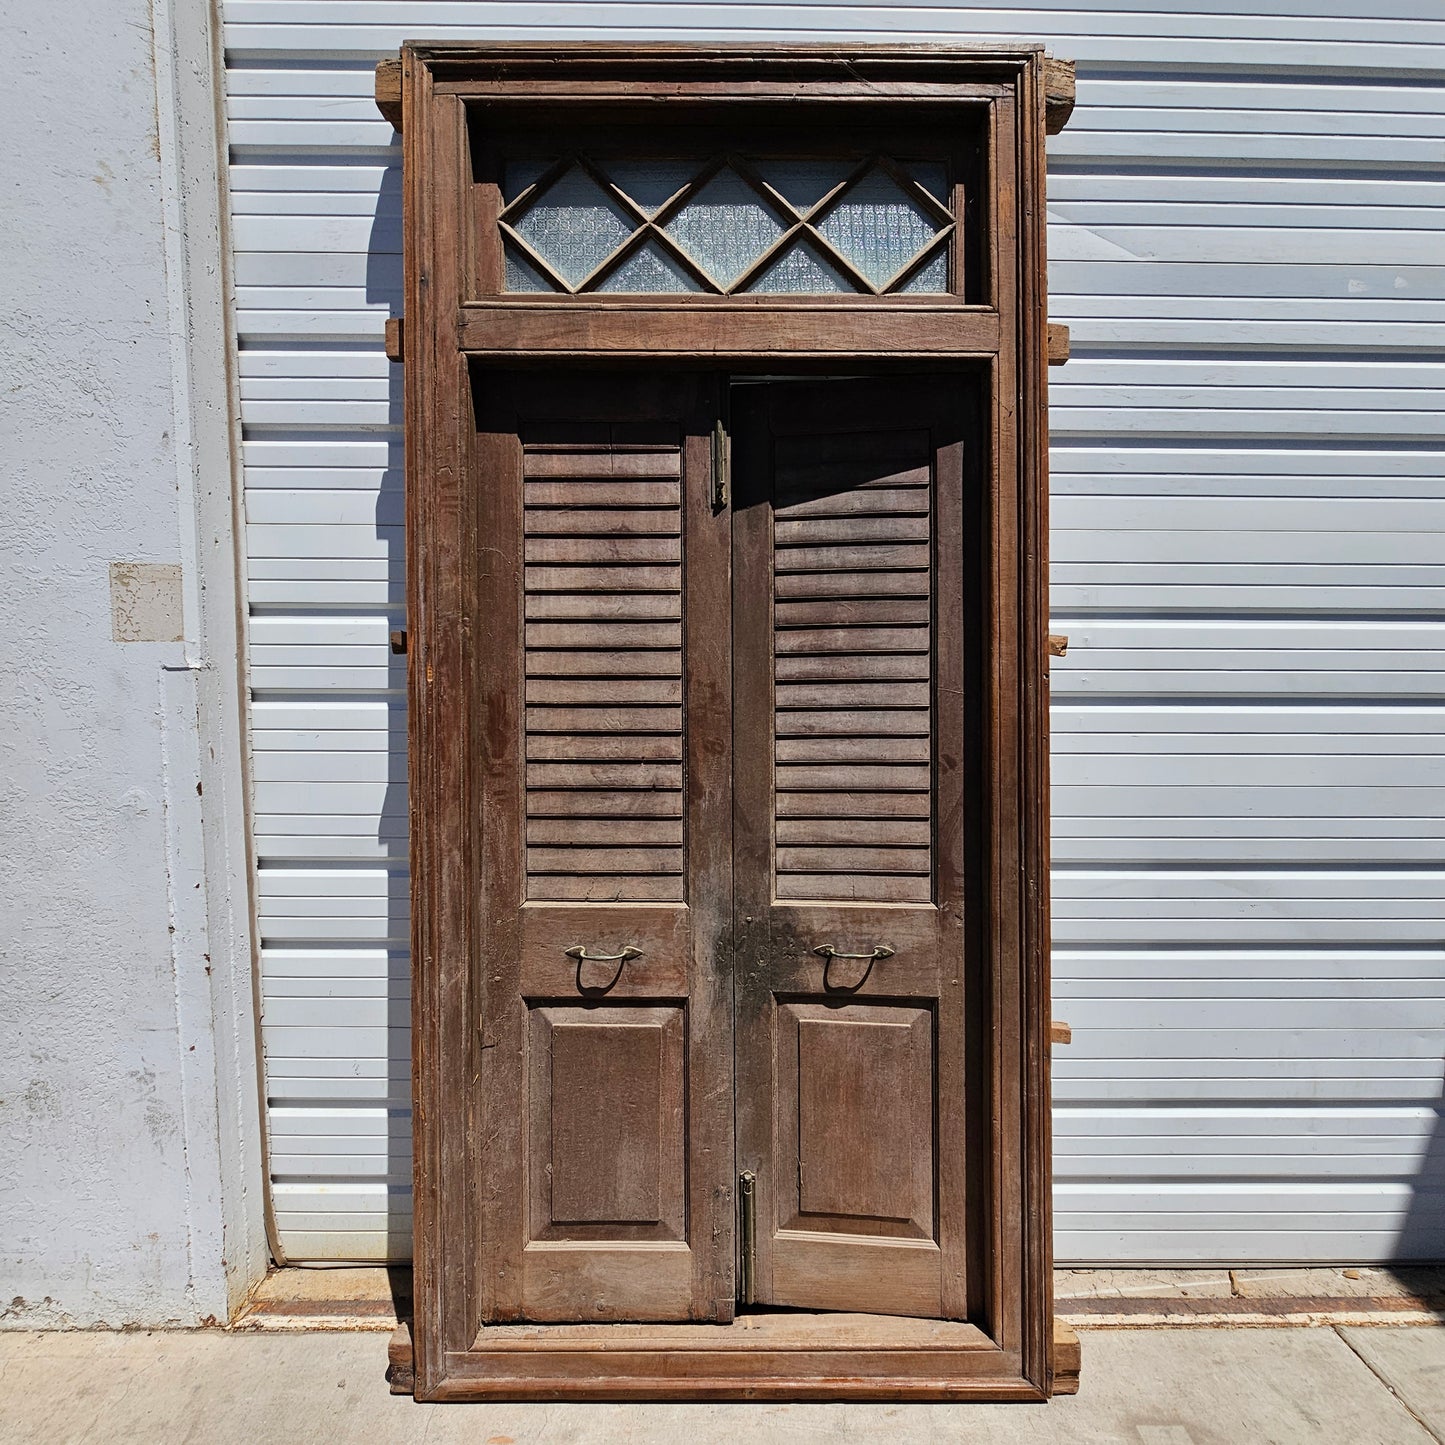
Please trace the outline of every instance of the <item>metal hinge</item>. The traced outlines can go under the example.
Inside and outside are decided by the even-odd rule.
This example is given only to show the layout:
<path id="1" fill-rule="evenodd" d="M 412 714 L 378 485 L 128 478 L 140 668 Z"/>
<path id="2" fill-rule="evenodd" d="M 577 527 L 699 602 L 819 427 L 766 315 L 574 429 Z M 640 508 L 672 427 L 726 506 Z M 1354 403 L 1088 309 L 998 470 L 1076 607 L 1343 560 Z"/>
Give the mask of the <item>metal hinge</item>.
<path id="1" fill-rule="evenodd" d="M 723 420 L 719 418 L 715 423 L 712 440 L 712 507 L 719 512 L 728 505 L 728 482 L 729 472 L 728 439 Z"/>
<path id="2" fill-rule="evenodd" d="M 749 1305 L 755 1302 L 756 1273 L 756 1224 L 755 1203 L 756 1177 L 753 1171 L 743 1171 L 739 1177 L 738 1206 L 738 1239 L 739 1299 L 742 1304 Z"/>

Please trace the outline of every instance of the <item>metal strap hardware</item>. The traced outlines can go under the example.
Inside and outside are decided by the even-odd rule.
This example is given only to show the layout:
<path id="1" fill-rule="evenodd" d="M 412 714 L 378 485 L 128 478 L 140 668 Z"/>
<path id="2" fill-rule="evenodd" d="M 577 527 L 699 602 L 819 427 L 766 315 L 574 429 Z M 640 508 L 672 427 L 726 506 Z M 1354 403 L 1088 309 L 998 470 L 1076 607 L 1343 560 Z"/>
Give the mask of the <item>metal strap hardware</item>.
<path id="1" fill-rule="evenodd" d="M 719 512 L 728 505 L 728 439 L 723 420 L 719 418 L 715 424 L 712 441 L 712 507 Z"/>
<path id="2" fill-rule="evenodd" d="M 877 945 L 868 953 L 842 952 L 831 945 L 822 945 L 812 951 L 825 959 L 822 982 L 825 993 L 855 993 L 865 985 L 876 962 L 894 956 L 895 950 L 887 945 Z M 866 965 L 852 982 L 836 983 L 832 976 L 833 965 L 837 960 L 856 961 Z"/>
<path id="3" fill-rule="evenodd" d="M 743 1305 L 756 1303 L 756 1174 L 748 1169 L 739 1175 L 738 1206 L 739 1300 Z"/>
<path id="4" fill-rule="evenodd" d="M 855 953 L 841 952 L 831 945 L 824 945 L 813 949 L 814 953 L 827 959 L 857 960 L 872 962 L 888 958 L 894 955 L 895 950 L 887 945 L 879 945 L 867 953 Z"/>
<path id="5" fill-rule="evenodd" d="M 585 946 L 577 945 L 564 950 L 565 955 L 578 960 L 592 962 L 625 962 L 642 955 L 642 950 L 632 946 L 625 947 L 622 952 L 615 954 L 603 954 L 587 953 Z"/>
<path id="6" fill-rule="evenodd" d="M 626 963 L 642 955 L 643 949 L 627 945 L 621 952 L 613 954 L 589 954 L 583 945 L 575 945 L 564 950 L 565 955 L 576 960 L 576 986 L 579 993 L 586 997 L 600 997 L 606 995 L 619 981 Z M 583 965 L 594 962 L 609 963 L 615 965 L 610 978 L 600 984 L 588 984 L 583 981 Z"/>

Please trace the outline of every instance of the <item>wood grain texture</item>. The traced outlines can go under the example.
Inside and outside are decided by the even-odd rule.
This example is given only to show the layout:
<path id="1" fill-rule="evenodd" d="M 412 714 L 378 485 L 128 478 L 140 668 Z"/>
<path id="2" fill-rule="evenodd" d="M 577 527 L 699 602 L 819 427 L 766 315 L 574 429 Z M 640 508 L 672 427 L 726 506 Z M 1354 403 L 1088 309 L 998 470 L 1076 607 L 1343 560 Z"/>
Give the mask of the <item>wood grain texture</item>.
<path id="1" fill-rule="evenodd" d="M 562 681 L 547 703 L 528 707 L 525 718 L 527 771 L 527 897 L 535 901 L 604 897 L 616 901 L 683 901 L 683 836 L 658 847 L 626 827 L 632 809 L 616 805 L 615 790 L 682 793 L 683 712 L 644 708 L 657 727 L 645 732 L 637 716 L 637 684 L 683 675 L 682 568 L 671 569 L 671 589 L 628 592 L 614 565 L 682 561 L 681 439 L 677 422 L 662 418 L 650 427 L 633 420 L 564 423 L 550 417 L 534 422 L 523 437 L 524 667 L 527 678 L 586 680 L 588 690 L 570 692 Z M 586 707 L 590 697 L 610 692 L 610 708 Z M 573 590 L 556 593 L 558 571 L 563 568 Z"/>
<path id="2" fill-rule="evenodd" d="M 774 438 L 772 585 L 789 599 L 773 606 L 773 676 L 780 685 L 901 677 L 931 693 L 932 611 L 932 468 L 926 431 L 858 429 Z M 921 836 L 908 843 L 869 842 L 854 831 L 854 817 L 832 811 L 814 820 L 814 838 L 807 847 L 778 841 L 774 854 L 776 896 L 781 898 L 930 899 L 932 864 L 929 817 L 932 710 L 928 704 L 892 713 L 901 723 L 887 731 L 870 722 L 868 708 L 836 709 L 834 726 L 821 736 L 795 737 L 790 696 L 774 694 L 775 819 L 806 817 L 800 793 L 869 794 L 868 811 L 886 807 L 900 794 L 919 794 Z M 874 573 L 895 574 L 902 565 L 907 597 L 872 597 Z M 838 718 L 851 718 L 854 732 L 843 731 Z M 821 590 L 810 585 L 818 576 L 828 579 Z"/>
<path id="3" fill-rule="evenodd" d="M 783 383 L 743 390 L 734 405 L 734 611 L 738 744 L 735 792 L 739 933 L 748 936 L 738 990 L 739 1155 L 759 1178 L 757 1297 L 767 1304 L 968 1317 L 961 1068 L 964 981 L 972 969 L 963 949 L 962 789 L 966 775 L 958 741 L 966 636 L 961 615 L 943 601 L 961 591 L 966 376 Z M 918 555 L 874 563 L 907 530 Z M 835 528 L 836 546 L 812 545 L 814 527 Z M 869 610 L 880 600 L 896 615 L 880 627 Z M 805 585 L 820 574 L 831 584 L 816 593 Z M 824 946 L 861 957 L 820 957 Z M 785 610 L 801 603 L 811 610 L 796 620 Z"/>
<path id="4" fill-rule="evenodd" d="M 490 557 L 478 610 L 494 622 L 478 671 L 487 706 L 485 823 L 497 845 L 487 856 L 487 987 L 482 1012 L 491 1098 L 526 1121 L 492 1135 L 482 1161 L 488 1319 L 715 1319 L 732 1313 L 730 1063 L 718 910 L 728 893 L 728 639 L 708 623 L 708 601 L 727 562 L 726 527 L 710 511 L 701 482 L 717 387 L 710 377 L 485 374 L 476 378 L 478 424 L 489 466 L 477 477 Z M 670 590 L 632 592 L 614 564 L 635 518 L 663 519 L 639 539 L 668 543 Z M 630 494 L 640 475 L 663 493 Z M 528 617 L 538 595 L 552 615 Z M 544 489 L 586 489 L 584 501 Z M 539 567 L 552 591 L 535 589 Z"/>
<path id="5" fill-rule="evenodd" d="M 476 982 L 469 966 L 474 938 L 475 800 L 472 760 L 473 695 L 468 674 L 472 599 L 462 582 L 462 561 L 473 540 L 467 482 L 473 460 L 466 369 L 456 342 L 454 306 L 435 302 L 460 293 L 459 245 L 466 151 L 461 103 L 435 95 L 429 68 L 403 55 L 401 84 L 407 107 L 419 120 L 404 134 L 404 302 L 419 339 L 405 372 L 407 551 L 409 756 L 412 856 L 412 1087 L 417 1127 L 413 1151 L 414 1195 L 415 1389 L 422 1397 L 443 1387 L 448 1350 L 464 1347 L 477 1316 L 478 1277 L 473 1267 L 475 1202 L 445 1181 L 476 1175 L 482 1127 L 476 1103 Z"/>
<path id="6" fill-rule="evenodd" d="M 404 48 L 407 475 L 412 783 L 417 1322 L 414 1357 L 418 1398 L 1042 1398 L 1055 1384 L 1049 1277 L 1047 858 L 1042 152 L 1046 99 L 1039 51 L 517 45 Z M 470 115 L 621 121 L 706 101 L 717 115 L 786 102 L 793 116 L 866 111 L 874 125 L 929 128 L 926 106 L 956 104 L 972 126 L 953 199 L 978 219 L 951 242 L 967 296 L 852 300 L 500 299 L 497 186 Z M 739 1332 L 700 1325 L 533 1326 L 509 1335 L 508 1319 L 563 1318 L 584 1299 L 631 1318 L 727 1320 L 733 1311 L 733 1098 L 742 1158 L 767 1157 L 779 1092 L 771 1035 L 777 1002 L 830 1008 L 839 987 L 849 1007 L 926 1013 L 935 1111 L 931 1240 L 872 1235 L 778 1227 L 775 1185 L 763 1197 L 773 1288 L 830 1279 L 839 1291 L 814 1308 L 844 1308 L 886 1274 L 855 1243 L 887 1237 L 911 1302 L 952 1318 L 851 1325 L 819 1313 Z M 585 1034 L 608 1009 L 667 1012 L 685 1034 L 687 1242 L 623 1237 L 660 1221 L 590 1219 L 546 1225 L 612 1237 L 532 1239 L 524 1160 L 543 1135 L 530 1109 L 529 1040 L 539 1010 L 586 1006 Z M 872 432 L 926 431 L 931 500 L 920 506 L 915 463 L 831 490 L 801 467 L 780 541 L 767 506 L 708 507 L 709 429 L 721 410 L 717 377 L 560 376 L 567 358 L 658 359 L 763 367 L 845 357 L 851 373 L 911 356 L 979 363 L 898 393 L 889 379 L 815 385 L 835 420 L 876 410 Z M 920 1229 L 919 1181 L 898 1182 L 896 1157 L 841 1144 L 829 1094 L 853 1097 L 852 1128 L 866 1122 L 854 1046 L 807 1048 L 817 1080 L 805 1080 L 812 1157 L 847 1158 L 831 1207 L 904 1209 Z M 583 1038 L 564 1074 L 563 1150 L 579 1150 L 595 1130 L 576 1079 L 606 1076 L 630 1106 L 623 1133 L 639 1141 L 647 1091 L 671 1099 L 667 1045 L 604 1057 Z M 660 1102 L 655 1153 L 638 1141 L 638 1177 L 562 1176 L 566 1213 L 666 1213 L 667 1131 Z M 674 424 L 673 471 L 621 438 L 577 435 L 605 413 L 609 423 Z M 814 955 L 814 934 L 859 952 L 884 923 L 898 954 L 864 978 Z M 582 930 L 592 951 L 645 950 L 613 984 L 559 954 Z M 921 1042 L 874 1055 L 916 1092 Z M 774 877 L 822 890 L 847 873 L 842 897 L 772 899 Z M 731 997 L 736 984 L 744 1086 L 733 1090 Z M 467 359 L 547 364 L 508 381 Z M 679 897 L 616 897 L 618 878 L 643 879 L 639 894 L 681 886 Z M 827 436 L 831 427 L 792 413 L 782 433 Z M 599 724 L 625 683 L 634 717 Z M 599 867 L 643 872 L 585 872 L 571 855 L 597 850 Z M 927 872 L 891 870 L 928 850 Z M 522 904 L 533 880 L 557 896 Z"/>

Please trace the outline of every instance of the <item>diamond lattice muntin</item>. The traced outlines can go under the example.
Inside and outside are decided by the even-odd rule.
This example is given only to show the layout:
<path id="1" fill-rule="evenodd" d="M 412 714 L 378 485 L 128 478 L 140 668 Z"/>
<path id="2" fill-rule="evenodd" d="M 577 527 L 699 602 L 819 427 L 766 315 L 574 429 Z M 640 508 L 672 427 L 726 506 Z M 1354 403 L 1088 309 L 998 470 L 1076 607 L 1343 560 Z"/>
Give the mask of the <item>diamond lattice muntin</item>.
<path id="1" fill-rule="evenodd" d="M 599 159 L 574 155 L 558 160 L 519 158 L 506 163 L 501 222 L 506 256 L 505 287 L 508 292 L 634 294 L 947 294 L 949 289 L 948 237 L 954 229 L 943 168 L 937 161 L 898 162 L 887 158 L 687 157 Z"/>

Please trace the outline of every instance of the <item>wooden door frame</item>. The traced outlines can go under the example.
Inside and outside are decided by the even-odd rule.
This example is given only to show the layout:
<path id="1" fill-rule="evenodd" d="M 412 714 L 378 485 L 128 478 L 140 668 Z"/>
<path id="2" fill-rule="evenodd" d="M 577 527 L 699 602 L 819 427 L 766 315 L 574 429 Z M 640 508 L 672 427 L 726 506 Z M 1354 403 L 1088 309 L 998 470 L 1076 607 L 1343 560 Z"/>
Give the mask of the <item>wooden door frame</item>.
<path id="1" fill-rule="evenodd" d="M 1049 1015 L 1046 308 L 1044 262 L 1044 142 L 1048 89 L 1063 90 L 1038 48 L 664 46 L 411 43 L 378 70 L 378 101 L 404 134 L 405 409 L 412 901 L 415 1296 L 414 1389 L 417 1398 L 782 1398 L 1041 1399 L 1066 1388 L 1077 1363 L 1056 1353 L 1052 1313 Z M 966 1325 L 816 1316 L 753 1325 L 480 1326 L 480 1211 L 470 1206 L 487 1124 L 477 1089 L 481 958 L 475 878 L 486 840 L 479 774 L 488 739 L 476 700 L 474 658 L 487 633 L 466 579 L 483 531 L 475 505 L 472 388 L 474 366 L 643 360 L 724 367 L 835 360 L 981 364 L 991 377 L 985 428 L 991 455 L 990 824 L 995 842 L 990 887 L 990 1015 L 980 1032 L 992 1089 L 987 1256 L 993 1280 L 987 1317 Z M 984 139 L 984 297 L 679 297 L 502 295 L 497 185 L 476 179 L 471 136 L 491 115 L 632 115 L 705 106 L 714 114 L 755 115 L 780 102 L 828 116 L 842 103 L 893 124 L 968 114 Z M 401 325 L 393 326 L 391 352 L 400 360 Z"/>

